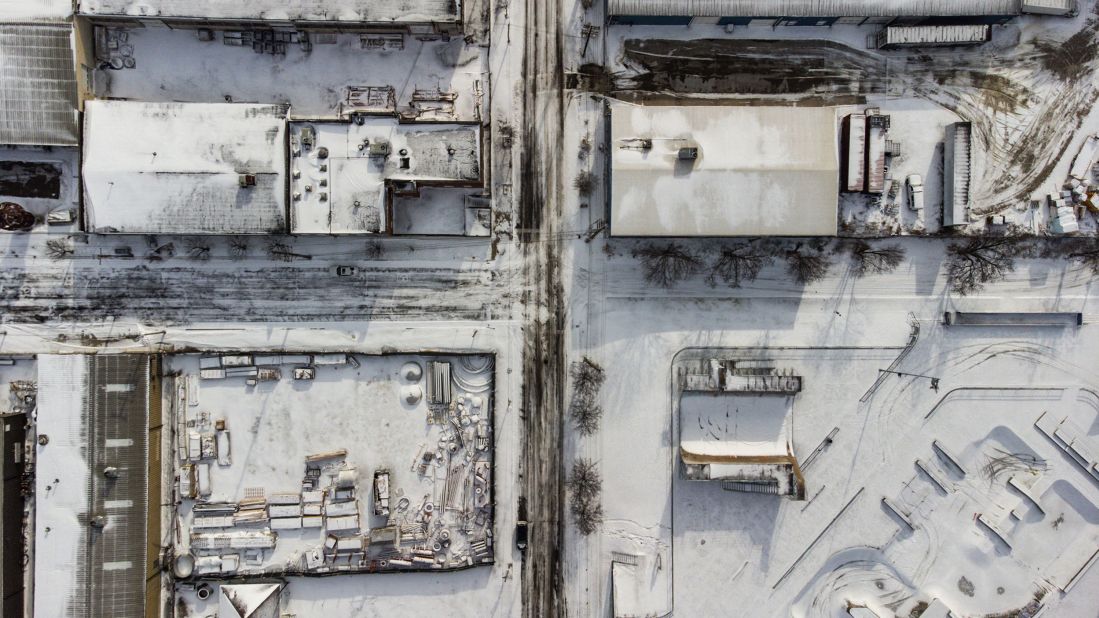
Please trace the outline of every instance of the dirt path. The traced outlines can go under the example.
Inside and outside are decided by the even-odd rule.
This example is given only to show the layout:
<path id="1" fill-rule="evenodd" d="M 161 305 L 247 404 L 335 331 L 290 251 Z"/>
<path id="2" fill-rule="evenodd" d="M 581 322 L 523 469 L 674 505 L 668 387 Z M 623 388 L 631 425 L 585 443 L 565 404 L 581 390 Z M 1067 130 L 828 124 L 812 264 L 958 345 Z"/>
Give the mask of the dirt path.
<path id="1" fill-rule="evenodd" d="M 560 250 L 557 232 L 560 217 L 561 151 L 563 124 L 563 49 L 560 28 L 561 11 L 558 0 L 527 0 L 523 66 L 523 129 L 519 208 L 520 241 L 526 264 L 525 276 L 530 296 L 526 302 L 522 405 L 524 429 L 521 469 L 521 492 L 526 496 L 531 530 L 523 568 L 523 615 L 530 618 L 556 617 L 564 614 L 563 581 L 561 568 L 563 499 L 561 477 L 562 423 L 564 404 L 565 353 L 563 332 L 566 324 L 560 272 Z"/>

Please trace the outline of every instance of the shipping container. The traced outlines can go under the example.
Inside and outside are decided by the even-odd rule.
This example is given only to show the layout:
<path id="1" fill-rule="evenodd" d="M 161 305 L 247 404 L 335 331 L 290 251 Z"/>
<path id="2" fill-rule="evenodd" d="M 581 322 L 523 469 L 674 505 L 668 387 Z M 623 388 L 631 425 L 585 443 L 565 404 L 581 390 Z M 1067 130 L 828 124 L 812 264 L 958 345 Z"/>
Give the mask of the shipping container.
<path id="1" fill-rule="evenodd" d="M 940 47 L 974 45 L 979 45 L 991 40 L 991 27 L 987 25 L 923 25 L 919 26 L 888 26 L 879 32 L 876 39 L 876 46 L 881 49 L 889 49 L 909 47 Z"/>

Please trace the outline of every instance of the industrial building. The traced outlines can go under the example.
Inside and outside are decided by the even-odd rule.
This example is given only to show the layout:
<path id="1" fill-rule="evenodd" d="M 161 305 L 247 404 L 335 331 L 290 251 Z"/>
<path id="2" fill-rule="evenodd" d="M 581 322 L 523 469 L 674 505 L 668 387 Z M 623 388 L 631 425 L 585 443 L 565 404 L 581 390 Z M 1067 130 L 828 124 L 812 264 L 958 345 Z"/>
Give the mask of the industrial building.
<path id="1" fill-rule="evenodd" d="M 245 2 L 233 0 L 79 0 L 79 14 L 99 23 L 124 25 L 144 21 L 160 23 L 176 28 L 243 29 L 261 27 L 291 28 L 330 31 L 357 31 L 384 28 L 406 30 L 416 34 L 460 31 L 463 3 L 459 0 L 407 0 L 401 3 L 384 0 L 252 0 Z"/>
<path id="2" fill-rule="evenodd" d="M 35 618 L 66 616 L 84 618 L 145 616 L 145 606 L 158 607 L 160 591 L 157 544 L 147 545 L 146 538 L 159 538 L 159 462 L 149 459 L 149 452 L 159 452 L 159 395 L 156 358 L 142 354 L 86 355 L 38 355 L 38 395 L 35 456 L 35 522 L 33 566 Z"/>
<path id="3" fill-rule="evenodd" d="M 763 0 L 607 0 L 607 12 L 611 23 L 638 25 L 673 25 L 714 24 L 728 26 L 828 26 L 836 24 L 877 24 L 904 23 L 908 24 L 937 23 L 1002 24 L 1026 12 L 1043 14 L 1068 15 L 1075 12 L 1076 0 L 789 0 L 780 3 Z"/>
<path id="4" fill-rule="evenodd" d="M 83 177 L 86 230 L 97 233 L 140 233 L 253 234 L 278 233 L 286 231 L 286 145 L 287 107 L 283 105 L 166 103 L 111 101 L 88 101 L 85 112 Z"/>
<path id="5" fill-rule="evenodd" d="M 354 121 L 292 122 L 290 130 L 291 152 L 291 232 L 307 234 L 335 234 L 444 233 L 450 235 L 488 235 L 488 227 L 482 223 L 490 208 L 480 200 L 468 205 L 460 193 L 456 202 L 446 199 L 446 193 L 434 194 L 424 191 L 431 188 L 482 188 L 480 126 L 476 123 L 398 123 L 392 117 L 358 116 Z M 417 219 L 428 223 L 446 218 L 453 220 L 449 227 L 426 229 L 416 224 Z M 405 211 L 401 213 L 402 229 L 394 230 L 395 204 Z"/>
<path id="6" fill-rule="evenodd" d="M 840 173 L 837 140 L 837 124 L 835 108 L 779 107 L 644 106 L 616 103 L 610 106 L 610 233 L 615 236 L 713 237 L 730 236 L 829 236 L 837 233 L 839 181 Z"/>
<path id="7" fill-rule="evenodd" d="M 793 400 L 802 389 L 802 379 L 791 371 L 774 369 L 768 362 L 709 359 L 691 363 L 684 369 L 679 386 L 680 452 L 684 478 L 694 481 L 720 481 L 725 490 L 789 496 L 795 499 L 805 499 L 805 484 L 799 463 L 793 452 L 792 419 Z"/>

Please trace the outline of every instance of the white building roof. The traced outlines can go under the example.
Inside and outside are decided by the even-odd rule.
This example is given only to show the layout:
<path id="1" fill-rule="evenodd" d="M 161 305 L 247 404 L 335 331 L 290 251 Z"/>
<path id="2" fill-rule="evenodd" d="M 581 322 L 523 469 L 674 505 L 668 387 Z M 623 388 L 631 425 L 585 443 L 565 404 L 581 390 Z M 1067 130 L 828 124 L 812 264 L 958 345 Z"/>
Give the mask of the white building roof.
<path id="1" fill-rule="evenodd" d="M 680 444 L 683 451 L 702 458 L 711 457 L 718 459 L 725 457 L 756 458 L 785 457 L 790 454 L 792 438 L 791 416 L 792 398 L 779 395 L 736 395 L 705 392 L 687 392 L 682 395 L 680 406 Z"/>
<path id="2" fill-rule="evenodd" d="M 76 105 L 76 87 L 71 24 L 0 24 L 0 144 L 69 146 L 78 144 L 78 129 Z"/>
<path id="3" fill-rule="evenodd" d="M 263 584 L 221 584 L 219 591 L 218 618 L 279 618 L 281 584 L 275 583 Z"/>
<path id="4" fill-rule="evenodd" d="M 387 181 L 404 181 L 433 185 L 471 186 L 481 184 L 480 155 L 480 126 L 475 124 L 440 123 L 400 124 L 394 117 L 366 117 L 360 123 L 344 122 L 294 122 L 291 126 L 292 203 L 291 208 L 291 233 L 314 234 L 384 233 L 392 226 L 388 218 Z M 302 147 L 302 129 L 311 128 L 316 136 L 313 148 Z M 371 156 L 370 147 L 387 144 L 388 156 Z M 327 154 L 322 160 L 318 154 L 323 149 Z"/>
<path id="5" fill-rule="evenodd" d="M 106 101 L 90 101 L 86 104 L 83 177 L 88 230 L 93 232 L 146 233 L 212 233 L 235 234 L 284 232 L 286 228 L 286 105 L 162 103 Z M 255 175 L 255 187 L 241 187 L 241 175 Z"/>
<path id="6" fill-rule="evenodd" d="M 80 0 L 79 9 L 81 14 L 104 16 L 130 16 L 139 17 L 223 20 L 302 21 L 335 22 L 363 22 L 376 23 L 395 22 L 416 23 L 461 21 L 461 0 Z"/>
<path id="7" fill-rule="evenodd" d="M 837 230 L 839 178 L 838 135 L 834 108 L 706 106 L 642 106 L 618 103 L 612 106 L 611 234 L 615 236 L 809 236 L 834 235 Z M 687 147 L 698 147 L 698 158 L 694 162 L 677 160 L 679 149 Z"/>
<path id="8" fill-rule="evenodd" d="M 738 17 L 742 16 L 835 17 L 926 16 L 1016 15 L 1020 13 L 1020 0 L 608 0 L 608 14 L 628 16 L 717 16 Z"/>
<path id="9" fill-rule="evenodd" d="M 88 477 L 90 464 L 85 455 L 85 417 L 83 403 L 85 388 L 86 357 L 79 355 L 39 355 L 37 359 L 38 380 L 37 419 L 37 433 L 48 437 L 48 444 L 36 446 L 35 535 L 34 581 L 49 583 L 35 587 L 34 604 L 36 616 L 67 616 L 73 595 L 79 588 L 78 575 L 85 565 L 78 551 L 85 546 L 89 527 L 80 520 L 88 511 Z M 62 483 L 54 483 L 55 479 L 63 479 Z"/>
<path id="10" fill-rule="evenodd" d="M 73 15 L 73 0 L 0 0 L 0 22 L 56 22 L 65 21 Z"/>

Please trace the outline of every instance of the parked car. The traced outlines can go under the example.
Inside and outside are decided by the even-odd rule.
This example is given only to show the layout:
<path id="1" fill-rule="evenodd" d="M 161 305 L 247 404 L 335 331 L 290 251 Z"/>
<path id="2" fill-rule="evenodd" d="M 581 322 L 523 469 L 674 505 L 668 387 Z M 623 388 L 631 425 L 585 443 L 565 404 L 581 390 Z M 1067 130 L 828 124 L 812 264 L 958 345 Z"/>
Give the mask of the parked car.
<path id="1" fill-rule="evenodd" d="M 924 210 L 924 188 L 922 178 L 919 174 L 912 174 L 907 177 L 906 182 L 906 187 L 908 207 L 916 213 L 918 217 L 922 219 Z"/>
<path id="2" fill-rule="evenodd" d="M 519 497 L 518 513 L 515 534 L 515 540 L 517 549 L 524 553 L 528 545 L 529 525 L 527 521 L 527 513 L 525 497 Z"/>

